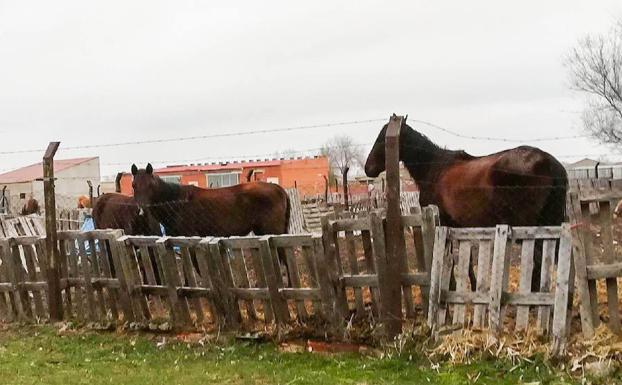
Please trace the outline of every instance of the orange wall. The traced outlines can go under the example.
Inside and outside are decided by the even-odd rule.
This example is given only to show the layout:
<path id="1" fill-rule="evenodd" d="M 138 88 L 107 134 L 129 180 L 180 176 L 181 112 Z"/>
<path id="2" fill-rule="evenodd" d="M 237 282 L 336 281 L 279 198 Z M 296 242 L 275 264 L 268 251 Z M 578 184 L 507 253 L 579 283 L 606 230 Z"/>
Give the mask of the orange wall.
<path id="1" fill-rule="evenodd" d="M 251 179 L 251 181 L 267 181 L 268 178 L 278 178 L 279 184 L 285 188 L 297 187 L 301 195 L 308 194 L 318 194 L 324 192 L 324 186 L 325 182 L 323 176 L 328 176 L 329 172 L 328 158 L 324 157 L 318 157 L 316 158 L 290 159 L 282 160 L 279 165 L 256 167 L 251 164 L 241 164 L 237 171 L 242 170 L 240 177 L 240 182 L 245 183 L 249 171 L 253 169 L 257 171 L 261 170 L 262 172 L 256 172 Z M 196 182 L 199 187 L 207 188 L 207 173 L 217 173 L 228 172 L 228 170 L 222 170 L 210 172 L 200 171 L 189 166 L 188 171 L 172 173 L 158 172 L 159 176 L 170 175 L 181 176 L 181 183 L 186 185 L 192 182 Z M 128 195 L 132 195 L 132 174 L 124 174 L 121 180 L 121 193 Z"/>

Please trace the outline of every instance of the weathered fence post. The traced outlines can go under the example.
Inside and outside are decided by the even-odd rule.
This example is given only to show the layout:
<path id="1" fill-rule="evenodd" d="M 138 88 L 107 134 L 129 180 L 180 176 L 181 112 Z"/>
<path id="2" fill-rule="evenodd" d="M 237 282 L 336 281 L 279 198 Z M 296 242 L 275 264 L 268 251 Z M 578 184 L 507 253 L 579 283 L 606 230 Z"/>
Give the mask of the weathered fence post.
<path id="1" fill-rule="evenodd" d="M 345 167 L 343 170 L 342 177 L 343 189 L 344 199 L 344 203 L 345 211 L 349 211 L 349 198 L 348 177 L 349 167 Z"/>
<path id="2" fill-rule="evenodd" d="M 43 174 L 46 230 L 46 249 L 48 261 L 47 277 L 48 285 L 48 303 L 51 320 L 61 321 L 63 317 L 62 298 L 60 283 L 60 268 L 57 236 L 56 217 L 55 191 L 54 182 L 54 157 L 61 142 L 51 142 L 48 147 L 43 158 Z"/>
<path id="3" fill-rule="evenodd" d="M 405 257 L 405 243 L 403 229 L 401 223 L 400 190 L 399 159 L 399 136 L 403 120 L 401 116 L 392 115 L 385 136 L 385 162 L 387 185 L 386 199 L 387 203 L 386 226 L 386 268 L 387 280 L 383 283 L 384 289 L 381 294 L 387 336 L 390 340 L 402 332 L 402 305 L 401 280 L 396 278 L 401 276 L 401 267 Z"/>

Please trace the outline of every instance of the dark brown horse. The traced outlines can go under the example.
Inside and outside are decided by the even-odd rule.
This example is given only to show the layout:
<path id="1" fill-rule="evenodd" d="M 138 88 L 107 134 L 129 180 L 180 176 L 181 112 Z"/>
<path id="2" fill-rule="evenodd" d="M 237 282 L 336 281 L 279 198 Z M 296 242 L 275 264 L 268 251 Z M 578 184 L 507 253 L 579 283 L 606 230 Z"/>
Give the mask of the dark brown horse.
<path id="1" fill-rule="evenodd" d="M 21 215 L 39 214 L 41 213 L 39 204 L 37 200 L 31 197 L 28 200 L 23 206 L 22 208 Z"/>
<path id="2" fill-rule="evenodd" d="M 176 236 L 244 236 L 252 232 L 257 235 L 278 234 L 287 234 L 290 206 L 287 194 L 283 188 L 275 184 L 259 182 L 246 183 L 225 188 L 205 189 L 194 186 L 168 183 L 153 174 L 153 167 L 149 163 L 145 169 L 138 169 L 134 164 L 132 168 L 134 196 L 138 204 L 147 212 L 151 213 L 164 227 L 167 235 Z"/>
<path id="3" fill-rule="evenodd" d="M 473 156 L 463 151 L 452 151 L 439 147 L 425 136 L 403 123 L 400 132 L 399 158 L 419 187 L 421 205 L 438 205 L 442 225 L 457 227 L 481 227 L 505 224 L 516 226 L 547 226 L 560 225 L 564 220 L 566 195 L 568 184 L 565 168 L 554 157 L 538 148 L 523 146 L 480 157 Z M 365 167 L 366 176 L 377 177 L 385 168 L 385 136 L 388 125 L 384 125 L 368 157 Z M 532 286 L 538 286 L 540 275 L 538 269 L 533 275 Z"/>
<path id="4" fill-rule="evenodd" d="M 146 213 L 142 213 L 137 203 L 134 198 L 126 195 L 115 193 L 106 193 L 97 198 L 93 210 L 93 218 L 96 229 L 123 229 L 126 235 L 160 235 L 160 230 L 158 222 Z"/>

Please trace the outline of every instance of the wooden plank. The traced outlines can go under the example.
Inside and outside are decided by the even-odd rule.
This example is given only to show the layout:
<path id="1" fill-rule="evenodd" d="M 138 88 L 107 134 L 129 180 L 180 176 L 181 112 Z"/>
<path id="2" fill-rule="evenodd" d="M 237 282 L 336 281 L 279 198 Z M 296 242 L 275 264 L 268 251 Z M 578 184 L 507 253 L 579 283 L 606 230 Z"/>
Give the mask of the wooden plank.
<path id="1" fill-rule="evenodd" d="M 117 239 L 123 234 L 123 230 L 115 230 L 110 232 L 109 247 L 109 251 L 111 254 L 116 277 L 119 283 L 120 290 L 118 292 L 118 297 L 120 306 L 123 312 L 123 320 L 127 322 L 134 322 L 135 319 L 129 290 L 127 281 L 129 276 L 129 273 L 126 268 L 126 264 L 121 261 L 122 251 L 124 247 L 124 243 L 118 241 Z"/>
<path id="2" fill-rule="evenodd" d="M 502 323 L 501 304 L 504 285 L 506 266 L 508 239 L 510 231 L 509 226 L 505 225 L 498 225 L 495 231 L 496 233 L 494 243 L 490 293 L 491 299 L 489 307 L 489 317 L 490 329 L 494 332 L 500 332 Z"/>
<path id="3" fill-rule="evenodd" d="M 411 230 L 413 238 L 413 244 L 415 251 L 415 257 L 416 267 L 419 271 L 425 269 L 423 258 L 423 245 L 421 240 L 422 236 L 420 226 L 415 226 L 408 228 L 404 228 L 405 231 Z M 411 319 L 415 318 L 415 305 L 412 290 L 412 286 L 408 285 L 404 285 L 404 281 L 402 279 L 402 294 L 406 317 Z M 401 276 L 408 275 L 410 272 L 408 261 L 408 255 L 406 252 L 401 262 Z M 428 298 L 424 298 L 422 300 L 424 301 Z M 406 235 L 402 238 L 406 239 Z"/>
<path id="4" fill-rule="evenodd" d="M 360 272 L 358 264 L 358 259 L 356 253 L 356 247 L 354 237 L 352 231 L 345 231 L 346 243 L 346 247 L 348 260 L 350 271 L 352 275 L 358 275 Z M 356 312 L 359 317 L 365 317 L 365 308 L 363 299 L 362 290 L 360 287 L 354 287 L 355 302 L 355 306 Z"/>
<path id="5" fill-rule="evenodd" d="M 231 293 L 239 299 L 251 302 L 255 300 L 269 300 L 270 296 L 268 289 L 260 288 L 255 288 L 239 287 L 230 289 Z"/>
<path id="6" fill-rule="evenodd" d="M 449 228 L 449 235 L 453 240 L 460 241 L 465 240 L 476 241 L 488 239 L 493 240 L 495 237 L 495 228 L 490 228 Z"/>
<path id="7" fill-rule="evenodd" d="M 447 241 L 449 229 L 446 227 L 437 227 L 436 229 L 430 279 L 429 304 L 428 309 L 428 325 L 434 335 L 437 331 L 438 327 L 438 314 L 441 301 L 442 275 L 443 266 L 447 247 Z"/>
<path id="8" fill-rule="evenodd" d="M 435 229 L 439 222 L 439 214 L 437 206 L 427 206 L 422 209 L 422 224 L 421 229 L 423 252 L 425 267 L 425 272 L 429 282 L 430 280 L 432 261 L 434 247 Z M 421 285 L 420 289 L 422 294 L 424 317 L 427 317 L 429 301 L 429 283 L 427 285 Z"/>
<path id="9" fill-rule="evenodd" d="M 406 256 L 404 234 L 401 225 L 400 189 L 401 185 L 400 174 L 400 150 L 400 133 L 403 122 L 402 117 L 394 116 L 390 119 L 385 136 L 385 165 L 387 186 L 386 191 L 387 208 L 386 213 L 386 253 L 380 256 L 381 262 L 378 262 L 379 281 L 382 295 L 382 302 L 385 309 L 384 314 L 384 323 L 387 338 L 391 339 L 400 334 L 402 330 L 402 300 L 401 283 L 397 280 L 389 278 L 394 277 L 401 273 L 400 269 Z M 382 270 L 380 265 L 384 265 Z"/>
<path id="10" fill-rule="evenodd" d="M 615 262 L 612 216 L 612 210 L 609 201 L 600 202 L 599 220 L 601 225 L 601 236 L 603 247 L 603 261 L 609 265 Z M 620 311 L 618 293 L 617 278 L 606 278 L 607 302 L 609 321 L 609 327 L 614 333 L 619 334 L 622 330 L 622 326 L 620 318 Z"/>
<path id="11" fill-rule="evenodd" d="M 462 241 L 459 245 L 458 261 L 454 270 L 454 275 L 456 282 L 456 292 L 461 293 L 470 292 L 471 288 L 469 277 L 469 269 L 472 250 L 472 244 L 468 241 Z M 457 303 L 454 307 L 453 318 L 453 324 L 465 325 L 465 306 Z"/>
<path id="12" fill-rule="evenodd" d="M 502 305 L 510 305 L 522 307 L 534 306 L 549 307 L 553 305 L 555 300 L 555 297 L 553 293 L 510 293 L 504 292 L 502 295 Z"/>
<path id="13" fill-rule="evenodd" d="M 552 332 L 553 340 L 553 354 L 559 354 L 565 350 L 568 328 L 568 324 L 567 320 L 569 312 L 569 288 L 571 277 L 571 260 L 572 244 L 570 228 L 569 224 L 566 223 L 561 226 L 561 233 L 558 258 L 558 264 L 556 277 L 555 298 Z"/>
<path id="14" fill-rule="evenodd" d="M 369 287 L 377 287 L 379 286 L 377 274 L 344 274 L 339 278 L 343 286 L 348 287 L 358 288 Z"/>
<path id="15" fill-rule="evenodd" d="M 100 320 L 97 313 L 97 307 L 95 301 L 96 301 L 92 284 L 92 280 L 91 267 L 88 259 L 86 250 L 84 242 L 78 239 L 79 267 L 85 280 L 84 288 L 85 290 L 86 308 L 88 309 L 87 316 L 90 321 L 95 322 Z"/>
<path id="16" fill-rule="evenodd" d="M 593 320 L 592 307 L 588 283 L 588 272 L 584 245 L 585 245 L 585 237 L 591 235 L 584 229 L 580 229 L 586 225 L 579 226 L 579 223 L 583 223 L 583 221 L 579 199 L 576 193 L 573 192 L 568 195 L 568 199 L 570 216 L 573 222 L 572 236 L 573 246 L 573 252 L 572 252 L 576 276 L 576 284 L 579 298 L 580 314 L 582 328 L 583 334 L 586 339 L 590 339 L 595 335 Z"/>
<path id="17" fill-rule="evenodd" d="M 430 278 L 426 272 L 422 272 L 420 273 L 416 273 L 402 274 L 401 279 L 402 285 L 408 286 L 412 286 L 429 287 L 430 283 Z"/>
<path id="18" fill-rule="evenodd" d="M 275 319 L 278 324 L 284 324 L 290 320 L 290 316 L 286 300 L 281 296 L 280 291 L 282 284 L 279 284 L 280 278 L 280 271 L 275 270 L 273 260 L 279 256 L 275 255 L 272 255 L 271 241 L 271 237 L 262 237 L 260 240 L 260 249 L 259 249 L 265 276 L 266 285 L 268 289 L 269 297 L 274 313 Z"/>
<path id="19" fill-rule="evenodd" d="M 460 291 L 460 292 L 455 291 L 451 291 L 441 290 L 440 300 L 445 303 L 450 304 L 454 304 L 455 306 L 474 305 L 488 305 L 490 302 L 490 296 L 486 293 Z M 462 324 L 462 322 L 458 322 L 457 324 Z"/>
<path id="20" fill-rule="evenodd" d="M 297 262 L 291 247 L 286 248 L 282 249 L 284 253 L 286 260 L 286 265 L 288 272 L 288 274 L 292 287 L 296 289 L 301 288 L 301 284 Z M 296 307 L 298 314 L 298 318 L 304 320 L 308 319 L 308 313 L 306 309 L 305 304 L 303 300 L 296 300 Z"/>
<path id="21" fill-rule="evenodd" d="M 255 275 L 256 280 L 258 287 L 263 288 L 267 288 L 267 287 L 264 269 L 262 264 L 260 252 L 258 248 L 249 249 L 251 261 Z M 273 319 L 273 314 L 270 300 L 266 298 L 262 303 L 264 318 L 266 322 L 271 322 Z"/>
<path id="22" fill-rule="evenodd" d="M 102 257 L 101 254 L 101 249 L 98 253 L 97 247 L 93 239 L 86 241 L 82 238 L 82 242 L 88 242 L 89 247 L 91 264 L 93 277 L 92 281 L 102 277 L 100 265 Z M 94 293 L 96 297 L 96 304 L 98 305 L 100 314 L 103 320 L 107 316 L 106 303 L 105 295 L 102 287 L 93 285 Z"/>
<path id="23" fill-rule="evenodd" d="M 68 278 L 77 278 L 81 276 L 78 265 L 78 252 L 75 238 L 67 241 L 68 253 Z M 86 318 L 87 311 L 84 310 L 86 305 L 84 301 L 85 301 L 83 294 L 84 283 L 74 285 L 74 301 L 73 303 L 78 320 L 85 320 Z M 69 287 L 67 291 L 70 291 Z"/>
<path id="24" fill-rule="evenodd" d="M 315 252 L 313 245 L 309 246 L 304 245 L 306 246 L 302 246 L 300 250 L 304 261 L 307 267 L 308 273 L 308 287 L 314 289 L 319 289 L 319 281 L 317 269 L 317 264 Z M 321 314 L 322 309 L 321 306 L 320 299 L 319 297 L 312 300 L 314 314 L 316 315 Z"/>
<path id="25" fill-rule="evenodd" d="M 19 288 L 19 284 L 26 281 L 26 266 L 23 265 L 20 251 L 20 247 L 15 241 L 15 239 L 10 239 L 13 259 L 12 257 L 14 275 L 15 279 L 14 284 L 16 288 Z M 33 316 L 32 303 L 30 299 L 30 295 L 27 290 L 21 289 L 19 291 L 19 297 L 21 300 L 24 311 L 26 318 L 32 320 Z"/>
<path id="26" fill-rule="evenodd" d="M 239 282 L 236 282 L 236 286 L 243 289 L 247 288 L 251 288 L 248 273 L 248 268 L 246 264 L 245 256 L 243 250 L 239 248 L 232 248 L 231 252 L 233 256 L 233 260 L 231 262 L 237 262 L 237 278 L 239 278 Z M 247 313 L 250 318 L 257 320 L 259 319 L 254 303 L 254 299 L 250 298 L 252 299 L 244 303 L 247 309 Z M 249 298 L 244 298 L 238 297 L 238 299 L 245 300 Z"/>
<path id="27" fill-rule="evenodd" d="M 208 262 L 208 258 L 212 258 L 208 247 L 210 239 L 206 238 L 205 240 L 198 243 L 194 249 L 200 276 L 203 278 L 199 284 L 202 287 L 210 290 L 211 294 L 208 302 L 212 320 L 220 325 L 223 324 L 224 315 L 220 311 L 224 308 L 216 303 L 222 301 L 219 296 L 216 300 L 216 295 L 220 296 L 221 292 L 215 289 L 211 276 L 210 269 L 210 263 Z"/>
<path id="28" fill-rule="evenodd" d="M 67 249 L 67 241 L 59 239 L 58 243 L 59 245 L 59 259 L 61 275 L 61 280 L 69 278 L 69 273 Z M 65 308 L 63 312 L 65 319 L 71 319 L 74 313 L 72 303 L 71 286 L 66 286 L 64 290 L 64 298 Z"/>
<path id="29" fill-rule="evenodd" d="M 336 335 L 340 327 L 341 322 L 339 313 L 336 309 L 335 287 L 332 283 L 332 277 L 329 271 L 328 272 L 329 261 L 327 260 L 323 244 L 323 236 L 315 235 L 313 236 L 314 246 L 313 251 L 316 261 L 316 265 L 318 281 L 321 294 L 321 303 L 322 309 L 321 313 L 328 323 L 329 325 L 329 334 Z"/>
<path id="30" fill-rule="evenodd" d="M 534 257 L 535 239 L 526 239 L 522 242 L 521 257 L 520 272 L 519 293 L 523 294 L 527 294 L 531 292 L 531 284 L 534 267 Z M 516 330 L 523 330 L 527 329 L 529 318 L 529 306 L 519 306 L 517 309 L 516 324 Z"/>
<path id="31" fill-rule="evenodd" d="M 321 296 L 320 290 L 315 288 L 283 288 L 279 290 L 279 291 L 282 296 L 287 299 L 298 301 L 311 300 L 320 300 Z"/>
<path id="32" fill-rule="evenodd" d="M 560 231 L 561 231 L 559 226 L 542 226 L 540 227 L 512 227 L 512 237 L 515 239 L 558 239 L 560 236 Z"/>
<path id="33" fill-rule="evenodd" d="M 587 278 L 592 280 L 601 279 L 606 279 L 613 278 L 622 277 L 622 263 L 612 263 L 614 264 L 586 266 Z"/>
<path id="34" fill-rule="evenodd" d="M 308 246 L 312 246 L 313 242 L 312 238 L 310 234 L 304 235 L 281 235 L 275 236 L 271 238 L 272 245 L 277 248 L 297 247 Z M 257 247 L 256 243 L 253 248 Z"/>
<path id="35" fill-rule="evenodd" d="M 136 320 L 144 321 L 151 319 L 151 314 L 145 295 L 134 289 L 143 284 L 142 278 L 139 268 L 137 251 L 130 241 L 126 241 L 123 250 L 124 254 L 120 255 L 121 261 L 125 263 L 125 270 L 127 273 L 127 282 L 129 293 L 131 293 L 133 312 Z"/>
<path id="36" fill-rule="evenodd" d="M 6 273 L 13 286 L 13 292 L 9 294 L 9 300 L 13 309 L 17 316 L 17 319 L 23 322 L 27 321 L 31 313 L 29 313 L 29 302 L 27 302 L 27 298 L 23 298 L 24 293 L 18 286 L 21 276 L 21 261 L 19 251 L 15 252 L 16 247 L 13 247 L 12 240 L 4 238 L 5 239 L 0 239 L 0 246 L 2 249 L 2 257 L 3 265 L 6 265 Z"/>
<path id="37" fill-rule="evenodd" d="M 218 320 L 220 325 L 226 329 L 235 329 L 239 325 L 241 318 L 240 312 L 235 300 L 232 296 L 229 290 L 233 285 L 228 265 L 226 267 L 223 261 L 227 257 L 221 254 L 224 253 L 219 240 L 215 238 L 201 241 L 201 246 L 205 251 L 205 260 L 208 266 L 209 276 L 214 294 L 212 298 L 214 305 L 220 316 Z"/>
<path id="38" fill-rule="evenodd" d="M 143 278 L 143 282 L 148 285 L 157 286 L 162 286 L 157 283 L 156 275 L 150 254 L 153 249 L 155 242 L 149 245 L 141 243 L 139 250 L 139 255 L 144 274 Z M 155 309 L 164 309 L 161 299 L 158 295 L 153 297 L 151 302 Z M 157 263 L 157 258 L 155 262 Z"/>
<path id="39" fill-rule="evenodd" d="M 119 303 L 119 292 L 117 288 L 120 287 L 118 279 L 112 277 L 112 269 L 110 262 L 112 258 L 112 254 L 109 248 L 108 240 L 104 238 L 98 240 L 100 260 L 100 271 L 102 277 L 110 282 L 114 281 L 116 286 L 108 285 L 102 285 L 106 288 L 106 292 L 108 299 L 108 306 L 112 314 L 113 320 L 118 320 L 119 316 L 119 312 L 116 304 Z"/>
<path id="40" fill-rule="evenodd" d="M 33 249 L 33 245 L 23 245 L 22 248 L 24 255 L 25 263 L 26 261 L 27 274 L 29 281 L 34 282 L 39 281 L 37 274 L 37 270 L 38 268 L 36 259 L 36 255 Z M 41 320 L 47 318 L 46 310 L 43 305 L 42 297 L 40 291 L 34 288 L 30 288 L 26 285 L 22 285 L 23 288 L 32 292 L 34 306 L 36 314 Z"/>
<path id="41" fill-rule="evenodd" d="M 491 259 L 493 242 L 489 240 L 483 240 L 479 242 L 477 266 L 477 277 L 476 290 L 478 294 L 487 296 L 488 301 L 482 305 L 474 305 L 473 322 L 474 328 L 480 329 L 484 327 L 486 316 L 486 312 L 490 299 Z"/>
<path id="42" fill-rule="evenodd" d="M 183 269 L 185 279 L 188 287 L 198 287 L 198 283 L 196 278 L 192 261 L 190 253 L 187 247 L 181 247 L 181 257 Z M 188 302 L 194 310 L 195 315 L 197 319 L 197 322 L 202 323 L 204 320 L 204 313 L 203 306 L 202 302 L 200 298 L 193 298 L 188 300 Z M 174 254 L 172 257 L 174 258 Z M 170 256 L 167 258 L 171 258 Z"/>
<path id="43" fill-rule="evenodd" d="M 593 238 L 590 229 L 590 225 L 592 221 L 592 216 L 589 207 L 589 202 L 580 202 L 582 218 L 584 224 L 581 228 L 581 232 L 583 233 L 583 241 L 586 265 L 589 266 L 594 264 L 594 259 L 592 255 L 593 245 Z M 600 319 L 598 307 L 598 296 L 596 282 L 595 280 L 588 280 L 588 289 L 589 291 L 592 316 L 592 323 L 594 328 L 598 327 L 600 323 Z"/>
<path id="44" fill-rule="evenodd" d="M 545 240 L 543 244 L 542 263 L 541 273 L 540 292 L 547 293 L 551 291 L 551 267 L 554 262 L 556 246 L 556 241 L 552 240 Z M 538 310 L 537 327 L 539 331 L 546 332 L 549 330 L 550 324 L 550 307 L 540 307 Z"/>
<path id="45" fill-rule="evenodd" d="M 167 294 L 167 298 L 171 312 L 172 319 L 175 327 L 181 329 L 192 324 L 188 307 L 185 296 L 177 290 L 182 286 L 182 284 L 178 270 L 175 252 L 172 247 L 167 247 L 167 238 L 162 238 L 156 242 L 156 246 L 157 254 L 160 258 L 160 265 L 166 278 Z"/>

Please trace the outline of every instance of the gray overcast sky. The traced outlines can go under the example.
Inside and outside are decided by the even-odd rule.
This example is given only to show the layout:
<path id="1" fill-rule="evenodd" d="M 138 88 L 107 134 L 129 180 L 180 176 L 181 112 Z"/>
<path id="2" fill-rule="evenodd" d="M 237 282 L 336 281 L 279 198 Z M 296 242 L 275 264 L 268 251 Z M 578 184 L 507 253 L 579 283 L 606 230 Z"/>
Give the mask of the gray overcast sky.
<path id="1" fill-rule="evenodd" d="M 388 117 L 394 111 L 469 135 L 492 136 L 521 139 L 528 144 L 532 138 L 581 134 L 582 98 L 568 90 L 562 57 L 583 34 L 606 31 L 622 13 L 620 0 L 474 1 L 226 1 L 0 1 L 0 151 L 45 147 L 49 140 L 62 140 L 61 148 L 69 146 L 233 132 Z M 85 150 L 60 150 L 58 158 L 100 155 L 103 175 L 129 169 L 131 162 L 183 160 L 271 153 L 280 150 L 317 148 L 335 133 L 350 134 L 360 143 L 372 143 L 383 123 L 369 123 L 286 133 Z M 617 157 L 587 138 L 536 143 L 567 162 L 588 153 Z M 426 126 L 414 125 L 439 144 L 480 154 L 501 150 L 515 144 L 460 139 Z M 38 161 L 42 153 L 0 155 L 1 171 Z"/>

